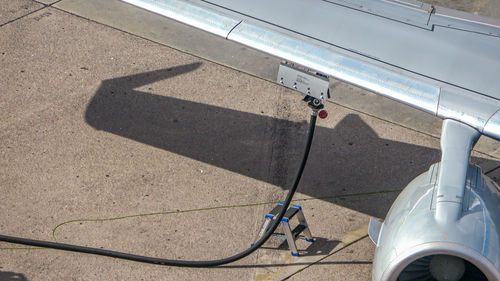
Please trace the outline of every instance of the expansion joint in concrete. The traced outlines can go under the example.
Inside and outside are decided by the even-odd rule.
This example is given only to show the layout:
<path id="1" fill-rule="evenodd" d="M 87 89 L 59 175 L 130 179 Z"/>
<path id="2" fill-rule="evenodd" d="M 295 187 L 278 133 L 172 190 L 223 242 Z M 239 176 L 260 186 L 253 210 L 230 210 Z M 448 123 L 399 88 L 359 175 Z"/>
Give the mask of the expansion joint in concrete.
<path id="1" fill-rule="evenodd" d="M 486 176 L 487 175 L 494 172 L 495 171 L 500 170 L 500 166 L 498 166 L 485 172 Z"/>
<path id="2" fill-rule="evenodd" d="M 63 0 L 60 0 L 56 1 L 50 4 L 47 4 L 33 0 L 33 2 L 43 5 L 43 7 L 41 7 L 24 15 L 21 16 L 6 22 L 2 24 L 0 24 L 0 28 L 11 23 L 15 22 L 28 16 L 42 10 L 52 6 L 53 5 Z"/>

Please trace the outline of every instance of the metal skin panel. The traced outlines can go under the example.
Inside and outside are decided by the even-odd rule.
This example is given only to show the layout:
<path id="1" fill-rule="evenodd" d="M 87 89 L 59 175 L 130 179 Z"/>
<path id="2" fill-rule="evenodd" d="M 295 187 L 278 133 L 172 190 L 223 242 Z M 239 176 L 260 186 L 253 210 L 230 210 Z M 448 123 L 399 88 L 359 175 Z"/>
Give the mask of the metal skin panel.
<path id="1" fill-rule="evenodd" d="M 326 0 L 324 1 L 348 7 L 371 14 L 399 21 L 408 24 L 414 25 L 423 28 L 430 29 L 433 27 L 428 24 L 431 16 L 432 7 L 431 5 L 416 1 L 384 1 L 362 0 Z"/>
<path id="2" fill-rule="evenodd" d="M 451 91 L 445 88 L 441 90 L 437 116 L 442 118 L 453 119 L 465 123 L 487 135 L 492 135 L 493 131 L 484 132 L 485 125 L 500 108 L 500 100 L 494 99 L 480 95 L 469 94 L 469 92 L 458 89 Z"/>
<path id="3" fill-rule="evenodd" d="M 259 25 L 242 22 L 229 34 L 228 39 L 280 57 L 284 59 L 356 85 L 431 113 L 436 114 L 440 88 L 436 86 L 431 85 L 411 76 L 402 75 L 394 71 L 390 71 L 378 66 L 373 65 L 358 57 L 351 57 L 347 54 L 341 54 L 335 50 L 322 45 L 316 45 L 304 43 L 304 38 L 290 36 Z"/>
<path id="4" fill-rule="evenodd" d="M 468 170 L 468 164 L 472 148 L 479 138 L 480 134 L 477 130 L 462 123 L 452 120 L 444 120 L 441 139 L 441 152 L 442 150 L 441 164 L 438 175 L 435 197 L 433 200 L 435 203 L 435 218 L 436 222 L 442 225 L 455 224 L 460 216 L 462 208 L 466 178 Z"/>
<path id="5" fill-rule="evenodd" d="M 377 16 L 354 9 L 320 0 L 278 0 L 274 1 L 260 0 L 249 1 L 243 0 L 207 0 L 206 2 L 237 12 L 244 16 L 282 28 L 365 56 L 407 70 L 492 97 L 500 100 L 500 79 L 497 79 L 500 66 L 500 38 L 496 37 L 439 26 L 435 26 L 432 31 L 396 21 L 385 17 Z M 415 8 L 402 7 L 401 12 L 410 11 Z M 251 22 L 248 18 L 245 22 Z M 377 3 L 382 1 L 371 1 Z"/>
<path id="6" fill-rule="evenodd" d="M 440 26 L 454 28 L 474 32 L 500 37 L 500 21 L 496 19 L 489 18 L 476 15 L 443 7 L 435 7 L 434 12 L 431 17 L 429 21 L 429 26 Z"/>
<path id="7" fill-rule="evenodd" d="M 370 218 L 368 232 L 369 237 L 376 246 L 378 243 L 379 235 L 381 230 L 382 224 L 383 223 L 373 218 Z"/>
<path id="8" fill-rule="evenodd" d="M 500 140 L 500 110 L 499 110 L 488 120 L 484 128 L 484 132 L 483 133 L 492 137 L 498 140 Z"/>
<path id="9" fill-rule="evenodd" d="M 223 37 L 227 37 L 229 33 L 240 21 L 226 16 L 219 11 L 215 11 L 206 5 L 204 6 L 198 1 L 194 2 L 190 1 L 162 0 L 121 0 L 123 1 L 150 11 L 173 19 Z"/>
<path id="10" fill-rule="evenodd" d="M 434 200 L 433 195 L 437 186 L 437 173 L 440 169 L 440 164 L 432 165 L 429 171 L 419 176 L 408 185 L 397 198 L 386 217 L 380 231 L 373 266 L 373 280 L 382 281 L 395 280 L 401 271 L 411 262 L 423 256 L 439 254 L 445 254 L 454 255 L 465 259 L 477 266 L 491 280 L 500 280 L 500 249 L 499 245 L 500 219 L 498 208 L 500 204 L 500 194 L 499 187 L 490 179 L 482 173 L 479 167 L 469 164 L 466 181 L 463 208 L 456 223 L 443 225 L 437 222 L 434 215 L 435 210 L 431 208 Z"/>

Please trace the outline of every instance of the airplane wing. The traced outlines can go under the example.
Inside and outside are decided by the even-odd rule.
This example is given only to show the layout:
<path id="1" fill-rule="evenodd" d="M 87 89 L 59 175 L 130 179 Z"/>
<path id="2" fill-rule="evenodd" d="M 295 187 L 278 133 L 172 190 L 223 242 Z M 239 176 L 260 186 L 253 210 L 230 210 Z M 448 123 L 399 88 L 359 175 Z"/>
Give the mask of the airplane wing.
<path id="1" fill-rule="evenodd" d="M 500 20 L 483 17 L 442 7 L 438 7 L 412 0 L 258 0 L 249 1 L 241 0 L 121 0 L 126 2 L 278 57 L 286 61 L 319 73 L 342 80 L 446 119 L 453 119 L 470 125 L 483 134 L 500 140 Z"/>

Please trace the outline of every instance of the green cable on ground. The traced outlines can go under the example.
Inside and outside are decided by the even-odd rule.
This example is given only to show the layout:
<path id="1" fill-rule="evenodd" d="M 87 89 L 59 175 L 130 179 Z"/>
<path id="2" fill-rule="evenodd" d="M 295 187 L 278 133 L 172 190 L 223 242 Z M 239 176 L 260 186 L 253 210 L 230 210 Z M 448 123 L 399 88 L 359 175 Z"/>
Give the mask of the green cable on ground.
<path id="1" fill-rule="evenodd" d="M 161 215 L 165 215 L 185 213 L 206 211 L 222 209 L 237 208 L 252 207 L 270 204 L 277 204 L 279 201 L 268 201 L 270 202 L 249 203 L 245 204 L 231 205 L 218 206 L 201 208 L 182 210 L 158 212 L 137 214 L 108 218 L 99 218 L 77 219 L 67 221 L 57 224 L 52 230 L 52 237 L 54 242 L 57 242 L 56 235 L 58 228 L 71 223 L 82 222 L 105 222 L 126 219 L 131 218 Z M 316 200 L 321 200 L 352 197 L 357 196 L 375 195 L 389 193 L 399 192 L 402 190 L 382 190 L 384 191 L 368 192 L 347 194 L 317 197 L 295 199 L 291 202 L 300 202 Z M 18 248 L 0 248 L 0 250 L 40 250 L 47 249 L 49 248 L 26 247 Z"/>
<path id="2" fill-rule="evenodd" d="M 79 219 L 72 220 L 60 223 L 52 230 L 52 237 L 55 243 L 57 242 L 55 234 L 58 228 L 67 224 L 78 222 L 103 222 L 119 220 L 131 218 L 151 216 L 160 215 L 165 215 L 185 213 L 207 211 L 221 209 L 237 208 L 252 207 L 264 205 L 269 204 L 277 204 L 279 201 L 272 201 L 268 202 L 252 203 L 233 205 L 229 205 L 209 207 L 192 209 L 171 211 L 158 212 L 139 214 L 131 215 L 109 218 L 101 218 Z M 356 196 L 370 195 L 374 195 L 395 192 L 399 192 L 402 190 L 387 190 L 383 191 L 371 192 L 348 194 L 308 198 L 295 199 L 291 202 L 299 202 L 315 200 L 319 200 L 340 198 L 344 198 Z"/>

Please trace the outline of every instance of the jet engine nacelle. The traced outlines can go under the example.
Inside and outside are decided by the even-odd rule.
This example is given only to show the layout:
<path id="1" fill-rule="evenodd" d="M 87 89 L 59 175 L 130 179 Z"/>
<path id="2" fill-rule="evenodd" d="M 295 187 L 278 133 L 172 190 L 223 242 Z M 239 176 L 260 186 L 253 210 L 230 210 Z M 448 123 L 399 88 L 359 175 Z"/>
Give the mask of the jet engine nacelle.
<path id="1" fill-rule="evenodd" d="M 436 206 L 441 196 L 438 192 L 438 175 L 442 165 L 438 163 L 431 166 L 429 170 L 416 178 L 405 188 L 396 200 L 388 213 L 384 223 L 371 219 L 369 229 L 370 238 L 377 245 L 373 265 L 373 281 L 405 281 L 432 280 L 445 281 L 472 280 L 477 281 L 486 280 L 493 281 L 500 280 L 500 189 L 492 180 L 482 173 L 481 169 L 474 165 L 468 165 L 463 197 L 459 201 L 459 216 L 455 219 L 442 220 L 436 217 Z"/>

